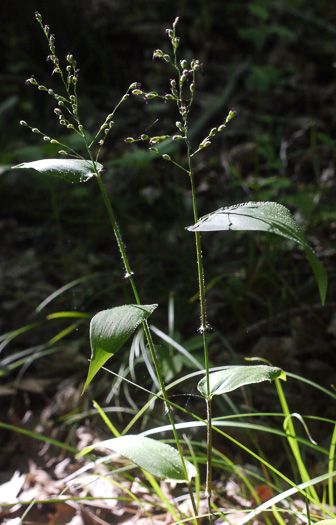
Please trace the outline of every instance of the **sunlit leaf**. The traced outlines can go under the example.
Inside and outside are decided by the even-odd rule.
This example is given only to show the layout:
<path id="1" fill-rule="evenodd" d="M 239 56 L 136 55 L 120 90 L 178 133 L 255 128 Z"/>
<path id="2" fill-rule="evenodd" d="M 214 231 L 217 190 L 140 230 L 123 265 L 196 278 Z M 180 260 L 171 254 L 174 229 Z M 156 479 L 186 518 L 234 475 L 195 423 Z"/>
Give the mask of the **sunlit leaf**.
<path id="1" fill-rule="evenodd" d="M 117 352 L 141 323 L 148 318 L 158 305 L 153 305 L 125 305 L 102 311 L 96 314 L 91 320 L 90 327 L 91 360 L 87 379 L 83 391 L 83 393 L 96 374 L 109 358 Z"/>
<path id="2" fill-rule="evenodd" d="M 109 449 L 127 458 L 140 467 L 154 476 L 164 480 L 168 480 L 178 482 L 184 482 L 186 481 L 181 459 L 177 450 L 171 446 L 156 440 L 139 435 L 128 435 L 103 441 L 92 446 L 84 448 L 77 457 L 80 457 L 91 452 L 96 447 Z M 188 481 L 197 475 L 196 467 L 187 460 L 184 460 L 187 473 Z"/>
<path id="3" fill-rule="evenodd" d="M 263 231 L 273 233 L 291 240 L 302 246 L 306 253 L 307 257 L 316 277 L 322 303 L 324 303 L 327 290 L 327 275 L 325 269 L 316 256 L 288 209 L 282 205 L 272 202 L 250 202 L 227 207 L 221 208 L 212 213 L 203 217 L 195 224 L 187 228 L 190 231 L 197 231 L 201 232 L 210 231 Z"/>
<path id="4" fill-rule="evenodd" d="M 234 390 L 245 385 L 259 383 L 265 381 L 271 381 L 277 378 L 286 379 L 285 373 L 280 368 L 263 365 L 257 365 L 255 366 L 240 366 L 211 373 L 209 377 L 210 381 L 210 387 L 209 396 L 218 395 L 226 393 Z M 202 395 L 207 396 L 207 382 L 205 376 L 198 384 L 198 389 Z"/>
<path id="5" fill-rule="evenodd" d="M 67 181 L 73 183 L 80 183 L 88 181 L 96 172 L 97 170 L 99 171 L 104 168 L 101 164 L 97 163 L 95 167 L 91 161 L 76 159 L 44 159 L 36 161 L 23 163 L 13 167 L 13 169 L 32 169 L 42 174 L 48 175 L 65 179 Z"/>

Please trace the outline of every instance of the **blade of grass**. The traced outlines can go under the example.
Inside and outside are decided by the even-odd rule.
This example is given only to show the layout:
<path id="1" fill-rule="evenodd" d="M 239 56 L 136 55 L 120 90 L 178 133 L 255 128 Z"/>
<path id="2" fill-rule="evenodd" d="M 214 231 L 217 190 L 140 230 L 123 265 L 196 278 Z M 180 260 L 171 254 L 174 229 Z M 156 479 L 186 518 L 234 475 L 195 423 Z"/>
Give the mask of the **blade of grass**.
<path id="1" fill-rule="evenodd" d="M 275 384 L 278 394 L 281 406 L 285 416 L 286 416 L 287 425 L 285 429 L 287 436 L 288 443 L 291 449 L 297 465 L 301 478 L 303 482 L 307 482 L 311 479 L 309 475 L 303 460 L 301 454 L 295 430 L 295 427 L 292 420 L 285 395 L 281 384 L 279 380 L 275 378 Z M 315 501 L 316 504 L 320 505 L 320 500 L 314 487 L 309 485 L 308 490 L 310 494 Z"/>

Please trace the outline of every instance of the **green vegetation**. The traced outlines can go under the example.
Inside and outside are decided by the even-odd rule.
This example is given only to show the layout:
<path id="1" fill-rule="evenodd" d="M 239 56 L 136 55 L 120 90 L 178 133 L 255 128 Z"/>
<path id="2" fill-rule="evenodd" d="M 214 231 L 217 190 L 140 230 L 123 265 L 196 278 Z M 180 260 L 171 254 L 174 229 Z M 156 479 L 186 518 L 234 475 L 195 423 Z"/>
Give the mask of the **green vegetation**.
<path id="1" fill-rule="evenodd" d="M 26 83 L 47 94 L 56 106 L 54 113 L 69 136 L 52 133 L 21 120 L 21 125 L 42 138 L 49 148 L 34 149 L 34 158 L 19 159 L 14 176 L 19 176 L 20 170 L 33 170 L 32 181 L 49 190 L 64 284 L 35 306 L 37 314 L 51 308 L 47 317 L 5 333 L 2 337 L 1 351 L 26 334 L 40 342 L 15 352 L 8 352 L 1 361 L 4 377 L 20 369 L 15 384 L 19 386 L 27 368 L 36 362 L 53 364 L 56 355 L 73 364 L 80 375 L 83 398 L 77 397 L 72 410 L 58 420 L 66 426 L 99 416 L 114 437 L 89 445 L 79 452 L 78 459 L 99 446 L 120 454 L 94 460 L 76 475 L 66 478 L 74 484 L 92 483 L 100 478 L 99 465 L 112 459 L 111 471 L 107 476 L 128 501 L 134 501 L 151 521 L 143 500 L 127 488 L 127 482 L 136 482 L 141 467 L 141 484 L 146 493 L 156 497 L 157 509 L 169 511 L 175 523 L 227 520 L 237 508 L 219 493 L 223 473 L 238 481 L 240 494 L 257 507 L 240 520 L 241 525 L 263 511 L 267 524 L 272 515 L 279 524 L 289 516 L 316 521 L 327 518 L 335 519 L 333 489 L 335 438 L 335 419 L 323 415 L 301 414 L 279 382 L 287 377 L 325 395 L 327 405 L 336 399 L 333 389 L 325 388 L 273 362 L 274 353 L 245 352 L 250 358 L 264 364 L 243 366 L 230 341 L 231 326 L 218 322 L 229 310 L 240 324 L 246 315 L 245 299 L 250 296 L 260 312 L 271 318 L 293 299 L 304 305 L 304 292 L 299 300 L 297 286 L 308 283 L 307 294 L 313 294 L 304 259 L 300 259 L 293 274 L 284 274 L 276 261 L 280 253 L 284 263 L 292 262 L 295 243 L 302 247 L 314 272 L 322 304 L 326 301 L 327 281 L 325 269 L 285 204 L 298 206 L 295 216 L 301 223 L 303 214 L 315 219 L 315 225 L 329 216 L 325 206 L 316 211 L 327 189 L 315 190 L 321 170 L 317 144 L 320 139 L 332 147 L 332 139 L 312 126 L 310 133 L 313 181 L 304 186 L 304 192 L 291 193 L 298 181 L 289 181 L 286 175 L 290 140 L 284 145 L 279 159 L 272 136 L 261 129 L 272 124 L 271 115 L 259 114 L 255 119 L 260 132 L 255 135 L 253 172 L 246 183 L 232 153 L 231 163 L 224 159 L 228 181 L 221 181 L 222 196 L 202 195 L 202 184 L 211 189 L 211 176 L 201 173 L 218 168 L 216 156 L 204 156 L 218 140 L 224 148 L 230 127 L 237 133 L 236 111 L 226 110 L 227 116 L 215 122 L 220 104 L 210 104 L 207 115 L 202 111 L 202 94 L 196 99 L 204 65 L 199 60 L 180 57 L 180 39 L 176 32 L 178 17 L 167 33 L 172 51 L 155 50 L 153 56 L 172 70 L 168 94 L 133 82 L 95 132 L 84 124 L 77 88 L 79 71 L 72 53 L 67 53 L 64 67 L 56 53 L 55 38 L 37 12 L 36 17 L 48 42 L 52 72 L 62 88 L 61 94 L 30 76 Z M 112 246 L 106 223 L 106 214 L 121 258 L 123 274 L 117 256 L 112 261 L 98 255 L 84 277 L 79 270 L 84 264 L 65 249 L 63 214 L 67 211 L 56 198 L 63 180 L 77 185 L 67 188 L 78 206 L 77 230 L 91 231 L 104 250 Z M 135 97 L 144 99 L 154 120 L 140 131 L 137 139 L 127 134 L 125 149 L 119 158 L 104 160 L 107 140 L 125 103 L 139 104 Z M 260 52 L 269 38 L 278 37 L 293 44 L 297 38 L 291 30 L 278 25 L 266 25 L 274 5 L 270 2 L 249 2 L 248 11 L 265 29 L 238 33 Z M 281 83 L 283 73 L 277 67 L 253 65 L 246 78 L 246 89 L 256 89 L 256 97 Z M 138 211 L 134 171 L 152 172 L 164 163 L 164 177 L 148 176 L 151 182 Z M 277 245 L 266 236 L 249 241 L 242 258 L 233 246 L 245 242 L 238 234 L 201 234 L 206 232 L 251 231 L 271 232 L 280 238 Z M 265 433 L 284 442 L 288 466 L 282 467 L 271 452 L 264 449 L 257 436 Z M 223 440 L 259 467 L 255 470 L 242 466 L 218 445 Z M 311 438 L 310 422 L 328 426 L 328 445 L 321 446 Z M 0 426 L 63 447 L 62 442 L 4 423 Z M 90 318 L 91 359 L 85 384 L 83 350 L 87 351 L 88 322 Z M 175 503 L 154 478 L 182 483 L 174 490 Z M 173 287 L 180 291 L 168 300 L 168 329 L 165 325 L 161 302 Z M 67 295 L 79 287 L 84 288 L 79 312 Z M 116 171 L 127 174 L 119 190 L 127 187 L 127 199 L 120 201 Z M 309 455 L 322 458 L 320 472 L 312 471 Z M 103 408 L 94 401 L 95 410 L 82 404 L 90 401 L 88 395 L 95 399 L 105 397 Z M 259 389 L 265 410 L 256 408 L 252 398 Z M 268 395 L 275 401 L 277 392 L 280 413 L 266 405 Z M 258 198 L 234 204 L 243 191 Z M 59 362 L 54 372 L 66 374 L 69 369 L 66 362 Z M 299 492 L 308 509 L 300 509 L 293 496 Z M 175 204 L 170 203 L 169 181 L 174 180 Z M 272 395 L 266 385 L 246 386 L 273 380 L 275 384 Z M 198 294 L 189 277 L 192 267 L 198 282 Z M 293 322 L 298 309 L 294 308 L 284 319 Z M 196 258 L 194 263 L 189 239 L 194 237 Z M 280 309 L 271 304 L 280 289 Z M 245 394 L 244 408 L 236 394 L 237 388 Z M 197 327 L 196 298 L 200 304 L 200 327 Z M 112 422 L 106 415 L 115 409 L 118 419 Z M 58 328 L 41 344 L 53 323 Z M 98 475 L 81 475 L 94 466 Z M 99 371 L 107 364 L 113 377 Z M 177 503 L 180 497 L 190 503 L 184 508 Z M 152 204 L 163 199 L 153 216 Z M 190 408 L 182 396 L 196 400 Z M 87 223 L 80 206 L 94 221 Z M 267 335 L 262 315 L 260 333 Z M 135 229 L 132 236 L 127 233 L 126 223 Z M 210 130 L 204 139 L 202 133 L 208 122 Z M 158 123 L 167 131 L 153 132 Z M 251 331 L 259 329 L 256 315 Z M 295 420 L 300 422 L 303 432 L 297 432 Z M 261 496 L 260 487 L 266 487 L 267 497 Z M 175 106 L 178 120 L 169 112 Z M 259 174 L 264 163 L 266 177 Z M 160 214 L 166 231 L 161 232 Z M 173 262 L 169 272 L 161 270 Z M 96 190 L 86 189 L 96 182 Z M 318 197 L 311 203 L 312 191 Z M 205 429 L 205 436 L 194 430 Z M 90 239 L 84 249 L 92 248 Z M 284 190 L 282 198 L 274 198 Z"/>

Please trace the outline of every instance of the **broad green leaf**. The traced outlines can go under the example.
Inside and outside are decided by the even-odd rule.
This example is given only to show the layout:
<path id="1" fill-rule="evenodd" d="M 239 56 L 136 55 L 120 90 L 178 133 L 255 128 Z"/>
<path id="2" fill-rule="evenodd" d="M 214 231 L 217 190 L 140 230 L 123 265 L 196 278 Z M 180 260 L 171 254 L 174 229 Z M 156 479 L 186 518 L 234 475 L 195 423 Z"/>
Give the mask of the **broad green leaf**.
<path id="1" fill-rule="evenodd" d="M 249 202 L 228 207 L 221 208 L 212 213 L 203 217 L 195 224 L 186 229 L 190 231 L 224 231 L 228 230 L 237 231 L 263 231 L 273 233 L 291 240 L 302 246 L 306 253 L 307 257 L 315 275 L 319 289 L 322 304 L 324 304 L 327 290 L 327 275 L 325 269 L 316 256 L 288 209 L 282 205 L 272 202 Z"/>
<path id="2" fill-rule="evenodd" d="M 259 383 L 267 380 L 271 381 L 277 378 L 286 380 L 286 375 L 280 368 L 263 365 L 258 365 L 254 366 L 240 366 L 215 372 L 210 374 L 210 396 L 223 394 L 234 390 L 245 385 Z M 207 387 L 206 376 L 198 384 L 198 389 L 202 395 L 207 396 Z"/>
<path id="3" fill-rule="evenodd" d="M 78 159 L 44 159 L 42 160 L 23 163 L 13 167 L 13 169 L 33 169 L 43 174 L 52 176 L 62 178 L 71 183 L 79 183 L 88 181 L 96 172 L 93 163 L 90 161 Z M 97 163 L 95 168 L 100 171 L 103 167 L 101 164 Z"/>
<path id="4" fill-rule="evenodd" d="M 184 482 L 186 481 L 181 459 L 177 450 L 171 446 L 156 440 L 139 435 L 128 435 L 103 441 L 92 446 L 86 447 L 76 457 L 80 457 L 91 452 L 95 447 L 102 447 L 113 451 L 127 458 L 140 467 L 154 476 L 163 480 L 167 480 L 179 482 Z M 187 473 L 188 481 L 197 475 L 196 467 L 187 460 L 184 460 Z"/>
<path id="5" fill-rule="evenodd" d="M 99 312 L 91 319 L 90 327 L 91 359 L 87 379 L 83 391 L 83 393 L 96 374 L 109 358 L 117 352 L 141 323 L 148 318 L 158 305 L 126 305 Z"/>

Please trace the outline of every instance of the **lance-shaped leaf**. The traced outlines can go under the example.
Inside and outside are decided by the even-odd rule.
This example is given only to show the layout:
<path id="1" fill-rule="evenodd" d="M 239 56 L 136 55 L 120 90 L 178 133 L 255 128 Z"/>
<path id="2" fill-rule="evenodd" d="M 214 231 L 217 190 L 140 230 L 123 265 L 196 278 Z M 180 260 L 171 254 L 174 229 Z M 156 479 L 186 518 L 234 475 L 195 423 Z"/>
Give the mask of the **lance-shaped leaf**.
<path id="1" fill-rule="evenodd" d="M 76 159 L 44 159 L 42 160 L 23 163 L 13 167 L 13 169 L 32 169 L 46 175 L 62 178 L 71 183 L 80 183 L 88 181 L 96 172 L 102 170 L 103 166 L 97 162 L 95 167 L 91 161 Z"/>
<path id="2" fill-rule="evenodd" d="M 102 311 L 96 314 L 92 319 L 90 325 L 91 359 L 87 379 L 83 391 L 84 392 L 95 375 L 111 356 L 115 354 L 127 340 L 140 324 L 148 318 L 158 305 L 125 305 Z"/>
<path id="3" fill-rule="evenodd" d="M 196 469 L 192 463 L 184 459 L 188 480 L 186 480 L 180 455 L 176 449 L 169 445 L 153 439 L 139 435 L 128 435 L 103 441 L 92 446 L 86 447 L 76 457 L 80 457 L 91 452 L 96 447 L 109 449 L 125 457 L 143 469 L 159 479 L 180 482 L 185 482 L 190 480 L 197 475 Z"/>
<path id="4" fill-rule="evenodd" d="M 272 202 L 250 202 L 227 207 L 221 208 L 212 213 L 203 217 L 195 224 L 186 229 L 190 231 L 224 231 L 228 230 L 237 231 L 264 231 L 276 234 L 296 242 L 303 247 L 316 278 L 322 303 L 324 304 L 327 288 L 327 275 L 325 269 L 316 256 L 288 209 L 282 205 Z"/>
<path id="5" fill-rule="evenodd" d="M 263 365 L 257 365 L 255 366 L 240 366 L 211 373 L 209 377 L 210 381 L 210 387 L 209 396 L 218 395 L 226 393 L 234 390 L 245 385 L 259 383 L 265 381 L 271 381 L 277 378 L 286 380 L 286 375 L 280 368 Z M 198 384 L 197 388 L 203 396 L 207 396 L 207 382 L 205 376 Z"/>

